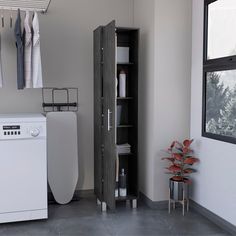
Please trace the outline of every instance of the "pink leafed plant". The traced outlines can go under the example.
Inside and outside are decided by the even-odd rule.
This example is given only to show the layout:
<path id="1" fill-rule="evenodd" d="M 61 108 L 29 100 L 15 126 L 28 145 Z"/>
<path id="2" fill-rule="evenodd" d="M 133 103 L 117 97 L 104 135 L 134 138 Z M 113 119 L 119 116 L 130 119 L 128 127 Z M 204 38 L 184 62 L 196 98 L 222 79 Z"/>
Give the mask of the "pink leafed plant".
<path id="1" fill-rule="evenodd" d="M 163 159 L 161 160 L 166 160 L 170 163 L 169 167 L 165 168 L 168 170 L 168 174 L 174 175 L 170 178 L 175 181 L 180 181 L 188 183 L 190 183 L 189 176 L 191 174 L 197 171 L 191 167 L 200 160 L 194 156 L 194 153 L 190 146 L 191 146 L 193 140 L 184 140 L 183 143 L 177 142 L 179 141 L 174 141 L 167 150 L 168 157 L 161 158 Z"/>

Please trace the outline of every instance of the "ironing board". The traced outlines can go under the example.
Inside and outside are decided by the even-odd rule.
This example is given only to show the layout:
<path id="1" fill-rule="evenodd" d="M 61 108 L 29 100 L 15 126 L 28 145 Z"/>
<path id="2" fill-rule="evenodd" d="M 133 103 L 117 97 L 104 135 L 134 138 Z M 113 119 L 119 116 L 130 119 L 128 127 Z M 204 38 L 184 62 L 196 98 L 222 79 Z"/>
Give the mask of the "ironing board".
<path id="1" fill-rule="evenodd" d="M 78 150 L 77 127 L 77 113 L 68 111 L 66 112 L 47 112 L 47 126 L 48 148 L 48 181 L 54 197 L 56 201 L 60 204 L 65 204 L 69 203 L 72 199 L 75 191 L 78 180 L 79 173 L 78 162 Z"/>

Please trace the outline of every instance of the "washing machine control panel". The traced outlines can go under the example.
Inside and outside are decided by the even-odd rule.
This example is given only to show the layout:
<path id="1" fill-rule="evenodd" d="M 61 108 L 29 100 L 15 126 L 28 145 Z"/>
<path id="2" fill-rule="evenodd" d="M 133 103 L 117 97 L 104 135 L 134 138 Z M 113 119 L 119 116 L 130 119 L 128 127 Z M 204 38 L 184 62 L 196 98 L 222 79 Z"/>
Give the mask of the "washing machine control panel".
<path id="1" fill-rule="evenodd" d="M 0 127 L 0 140 L 17 139 L 25 139 L 41 137 L 46 137 L 46 124 L 44 123 L 24 123 L 20 124 L 1 124 Z"/>
<path id="2" fill-rule="evenodd" d="M 21 135 L 21 129 L 20 125 L 3 125 L 2 127 L 2 131 L 4 136 L 20 135 Z"/>

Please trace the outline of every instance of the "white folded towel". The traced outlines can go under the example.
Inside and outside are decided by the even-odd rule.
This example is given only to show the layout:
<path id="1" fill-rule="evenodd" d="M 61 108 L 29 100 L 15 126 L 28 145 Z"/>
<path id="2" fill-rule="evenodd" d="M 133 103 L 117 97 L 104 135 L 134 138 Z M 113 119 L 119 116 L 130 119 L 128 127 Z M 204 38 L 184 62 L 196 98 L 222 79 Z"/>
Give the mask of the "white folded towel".
<path id="1" fill-rule="evenodd" d="M 127 154 L 131 153 L 131 145 L 127 143 L 123 144 L 117 145 L 117 150 L 118 154 Z"/>

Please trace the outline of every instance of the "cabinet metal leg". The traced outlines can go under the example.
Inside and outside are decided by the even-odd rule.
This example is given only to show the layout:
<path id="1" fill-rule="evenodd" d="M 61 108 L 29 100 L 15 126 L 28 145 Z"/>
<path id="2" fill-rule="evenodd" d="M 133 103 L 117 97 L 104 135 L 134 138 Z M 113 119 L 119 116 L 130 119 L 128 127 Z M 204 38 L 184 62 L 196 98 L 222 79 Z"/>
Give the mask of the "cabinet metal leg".
<path id="1" fill-rule="evenodd" d="M 182 204 L 183 210 L 183 217 L 185 214 L 185 191 L 183 189 L 183 200 Z"/>
<path id="2" fill-rule="evenodd" d="M 97 198 L 97 205 L 101 205 L 101 201 Z"/>
<path id="3" fill-rule="evenodd" d="M 168 208 L 168 212 L 170 215 L 171 207 L 171 203 L 170 192 L 170 188 L 169 191 L 169 195 Z"/>
<path id="4" fill-rule="evenodd" d="M 102 202 L 101 207 L 102 212 L 106 212 L 107 210 L 107 204 L 104 202 Z"/>
<path id="5" fill-rule="evenodd" d="M 137 199 L 133 199 L 132 202 L 132 208 L 135 209 L 137 208 Z"/>
<path id="6" fill-rule="evenodd" d="M 187 212 L 189 212 L 189 199 L 187 199 Z"/>

